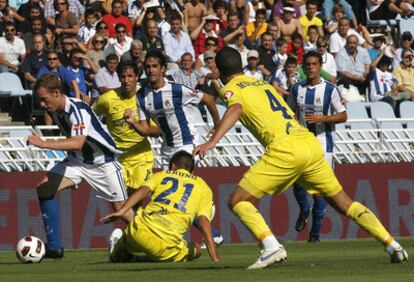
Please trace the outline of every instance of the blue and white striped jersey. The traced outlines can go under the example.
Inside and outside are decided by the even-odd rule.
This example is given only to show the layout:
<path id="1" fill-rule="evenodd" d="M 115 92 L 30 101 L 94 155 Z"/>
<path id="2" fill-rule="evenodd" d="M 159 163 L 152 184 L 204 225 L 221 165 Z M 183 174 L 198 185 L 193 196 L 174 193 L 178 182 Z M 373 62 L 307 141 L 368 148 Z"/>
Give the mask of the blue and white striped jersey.
<path id="1" fill-rule="evenodd" d="M 122 154 L 122 151 L 118 150 L 112 138 L 107 130 L 100 121 L 90 107 L 79 99 L 67 97 L 65 95 L 65 107 L 64 112 L 60 113 L 55 112 L 51 116 L 60 129 L 61 131 L 67 138 L 77 136 L 86 136 L 86 141 L 81 151 L 71 151 L 67 153 L 78 159 L 82 162 L 88 164 L 100 164 L 114 161 L 117 154 Z"/>
<path id="2" fill-rule="evenodd" d="M 324 151 L 329 153 L 333 152 L 334 142 L 332 133 L 335 129 L 335 125 L 331 123 L 324 123 L 308 124 L 305 120 L 305 116 L 311 114 L 330 115 L 346 111 L 345 107 L 341 102 L 341 97 L 338 88 L 333 84 L 321 78 L 320 83 L 314 86 L 310 86 L 307 81 L 295 84 L 292 88 L 291 93 L 294 105 L 293 110 L 297 113 L 300 123 L 314 133 L 321 143 Z"/>
<path id="3" fill-rule="evenodd" d="M 196 121 L 196 114 L 200 114 L 197 106 L 200 102 L 203 96 L 203 92 L 190 88 L 184 85 L 175 83 L 164 78 L 165 82 L 164 86 L 157 90 L 152 89 L 150 85 L 146 85 L 139 90 L 137 94 L 137 107 L 140 120 L 145 120 L 152 118 L 160 129 L 164 145 L 171 147 L 178 147 L 191 144 L 198 144 L 198 140 L 197 131 L 194 125 Z"/>
<path id="4" fill-rule="evenodd" d="M 372 72 L 370 79 L 370 99 L 373 103 L 374 102 L 381 100 L 387 94 L 392 91 L 392 86 L 397 84 L 397 80 L 393 74 L 391 72 L 387 71 L 383 72 L 378 68 L 376 68 L 374 72 Z"/>

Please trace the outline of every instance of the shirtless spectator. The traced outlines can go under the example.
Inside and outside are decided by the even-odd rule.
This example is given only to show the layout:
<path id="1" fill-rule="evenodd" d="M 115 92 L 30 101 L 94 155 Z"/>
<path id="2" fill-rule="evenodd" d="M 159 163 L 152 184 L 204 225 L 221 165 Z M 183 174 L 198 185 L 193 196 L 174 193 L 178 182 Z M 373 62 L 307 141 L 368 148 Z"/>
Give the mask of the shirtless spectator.
<path id="1" fill-rule="evenodd" d="M 185 9 L 183 14 L 184 16 L 184 25 L 187 26 L 187 30 L 190 32 L 196 28 L 200 25 L 202 20 L 207 14 L 207 9 L 205 5 L 198 0 L 191 0 L 184 5 Z"/>
<path id="2" fill-rule="evenodd" d="M 293 5 L 285 5 L 283 8 L 281 19 L 276 22 L 277 25 L 280 31 L 280 36 L 282 36 L 287 40 L 285 41 L 291 42 L 293 33 L 297 32 L 303 36 L 302 26 L 301 25 L 298 20 L 293 17 L 295 12 L 295 9 L 291 6 Z"/>
<path id="3" fill-rule="evenodd" d="M 333 33 L 330 37 L 329 44 L 329 49 L 331 54 L 335 56 L 339 51 L 342 48 L 346 45 L 347 36 L 354 35 L 358 38 L 358 42 L 362 47 L 367 48 L 368 48 L 368 44 L 365 40 L 360 34 L 350 27 L 350 21 L 347 17 L 343 17 L 339 20 L 338 29 L 338 30 Z"/>
<path id="4" fill-rule="evenodd" d="M 291 5 L 294 9 L 295 10 L 294 14 L 294 18 L 299 19 L 302 14 L 301 13 L 301 7 L 304 3 L 305 5 L 306 0 L 275 0 L 274 3 L 272 12 L 273 18 L 273 22 L 275 23 L 279 20 L 280 20 L 282 12 L 283 12 L 283 7 L 287 5 Z"/>
<path id="5" fill-rule="evenodd" d="M 256 20 L 246 25 L 246 35 L 252 43 L 254 45 L 257 39 L 258 40 L 262 34 L 266 32 L 268 24 L 266 22 L 266 11 L 265 9 L 261 9 L 256 11 Z"/>

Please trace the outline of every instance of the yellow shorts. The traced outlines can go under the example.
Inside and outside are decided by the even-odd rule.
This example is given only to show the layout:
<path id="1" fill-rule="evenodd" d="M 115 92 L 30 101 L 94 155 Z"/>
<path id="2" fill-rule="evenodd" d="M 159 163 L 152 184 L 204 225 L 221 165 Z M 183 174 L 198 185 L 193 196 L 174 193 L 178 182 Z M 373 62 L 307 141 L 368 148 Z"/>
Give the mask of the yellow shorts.
<path id="1" fill-rule="evenodd" d="M 140 155 L 132 158 L 124 159 L 122 157 L 118 159 L 122 165 L 123 169 L 123 174 L 126 185 L 128 189 L 138 189 L 142 183 L 150 177 L 152 173 L 153 164 L 153 160 L 154 160 L 152 151 L 148 152 L 140 153 Z"/>
<path id="2" fill-rule="evenodd" d="M 129 253 L 137 253 L 144 252 L 149 259 L 153 261 L 163 261 L 178 262 L 189 261 L 194 259 L 196 249 L 193 244 L 189 244 L 184 240 L 177 241 L 177 239 L 162 233 L 161 231 L 155 232 L 149 228 L 142 222 L 141 218 L 142 208 L 138 213 L 137 217 L 135 217 L 133 221 L 129 223 L 124 232 L 124 235 L 120 241 L 121 246 L 119 246 L 117 242 L 116 250 L 125 250 Z"/>
<path id="3" fill-rule="evenodd" d="M 265 194 L 280 194 L 296 182 L 306 189 L 310 193 L 319 193 L 323 196 L 333 196 L 340 192 L 342 188 L 329 164 L 325 159 L 320 142 L 314 136 L 309 133 L 300 133 L 287 137 L 280 141 L 270 145 L 263 156 L 245 173 L 239 184 L 239 186 L 257 198 L 261 198 Z"/>

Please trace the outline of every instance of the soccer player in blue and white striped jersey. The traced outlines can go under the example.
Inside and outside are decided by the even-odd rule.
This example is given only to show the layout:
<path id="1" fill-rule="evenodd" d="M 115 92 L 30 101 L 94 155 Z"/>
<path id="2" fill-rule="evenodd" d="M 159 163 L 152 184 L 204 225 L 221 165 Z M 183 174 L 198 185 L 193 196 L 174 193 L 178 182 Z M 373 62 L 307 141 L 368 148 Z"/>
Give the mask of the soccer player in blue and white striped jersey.
<path id="1" fill-rule="evenodd" d="M 79 99 L 66 97 L 63 92 L 60 80 L 55 75 L 47 74 L 36 81 L 35 90 L 38 95 L 41 107 L 51 113 L 53 119 L 66 139 L 60 140 L 44 140 L 36 134 L 29 136 L 27 142 L 39 148 L 68 151 L 68 157 L 50 170 L 37 186 L 37 193 L 44 222 L 47 239 L 46 257 L 53 258 L 63 258 L 63 248 L 60 240 L 59 227 L 60 220 L 58 203 L 55 198 L 55 193 L 70 187 L 77 187 L 84 180 L 96 190 L 98 197 L 106 200 L 111 203 L 114 210 L 119 210 L 127 198 L 121 165 L 116 160 L 116 155 L 121 154 L 109 133 L 99 120 L 90 107 Z M 131 209 L 123 219 L 129 221 L 134 217 Z"/>
<path id="2" fill-rule="evenodd" d="M 149 82 L 141 88 L 137 94 L 137 105 L 140 121 L 135 121 L 132 110 L 125 113 L 125 118 L 142 136 L 149 136 L 148 132 L 156 130 L 147 121 L 152 118 L 156 123 L 161 133 L 163 141 L 161 152 L 163 169 L 168 169 L 168 163 L 173 154 L 181 150 L 191 153 L 195 146 L 201 143 L 200 137 L 195 126 L 196 121 L 196 117 L 199 113 L 197 105 L 201 102 L 205 103 L 212 117 L 215 126 L 218 124 L 220 119 L 218 113 L 213 97 L 204 93 L 181 84 L 175 83 L 164 78 L 164 74 L 166 69 L 166 60 L 164 55 L 157 51 L 152 51 L 147 54 L 145 61 L 145 70 Z"/>
<path id="3" fill-rule="evenodd" d="M 310 51 L 304 55 L 304 68 L 307 75 L 307 80 L 294 85 L 288 99 L 290 106 L 296 113 L 301 124 L 309 129 L 317 137 L 321 144 L 325 154 L 325 158 L 333 169 L 333 149 L 334 145 L 333 132 L 335 129 L 335 123 L 345 122 L 347 118 L 346 108 L 342 103 L 340 94 L 336 86 L 320 77 L 320 72 L 322 64 L 322 57 L 317 51 Z M 326 204 L 324 200 L 318 195 L 314 195 L 314 203 L 312 211 L 312 227 L 309 236 L 308 242 L 319 242 L 320 232 L 324 215 L 324 211 Z M 310 212 L 310 208 L 305 189 L 295 184 L 294 191 L 295 197 L 300 207 L 300 213 L 295 227 L 297 231 L 303 230 Z"/>
<path id="4" fill-rule="evenodd" d="M 130 109 L 125 112 L 124 116 L 125 120 L 133 126 L 137 132 L 143 136 L 152 136 L 156 135 L 158 129 L 161 133 L 163 141 L 161 150 L 162 166 L 163 170 L 168 170 L 169 161 L 176 152 L 183 150 L 192 154 L 194 147 L 203 142 L 195 129 L 196 115 L 200 113 L 197 105 L 201 102 L 205 103 L 213 119 L 215 128 L 220 120 L 216 106 L 213 97 L 194 89 L 189 88 L 186 86 L 169 81 L 163 77 L 166 69 L 166 59 L 164 55 L 158 51 L 150 51 L 146 56 L 144 67 L 149 82 L 141 88 L 137 94 L 137 106 L 139 114 L 139 121 L 135 121 L 135 113 Z M 223 239 L 219 231 L 213 228 L 213 236 L 216 244 L 221 244 Z M 158 128 L 149 123 L 149 119 L 153 119 L 157 124 Z M 199 223 L 195 220 L 194 224 L 197 228 Z"/>

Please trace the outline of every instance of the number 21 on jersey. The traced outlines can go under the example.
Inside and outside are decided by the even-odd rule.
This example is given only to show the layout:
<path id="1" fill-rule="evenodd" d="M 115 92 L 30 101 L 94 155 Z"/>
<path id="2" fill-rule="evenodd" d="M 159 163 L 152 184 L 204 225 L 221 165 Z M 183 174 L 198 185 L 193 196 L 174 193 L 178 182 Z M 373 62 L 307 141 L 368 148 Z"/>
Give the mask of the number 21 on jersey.
<path id="1" fill-rule="evenodd" d="M 167 198 L 170 195 L 178 191 L 179 185 L 179 180 L 173 177 L 166 177 L 162 180 L 161 184 L 165 185 L 171 183 L 171 187 L 165 191 L 159 194 L 154 200 L 156 202 L 160 202 L 165 204 L 170 205 L 171 201 L 171 200 Z M 186 210 L 185 206 L 187 203 L 192 192 L 194 185 L 192 184 L 186 183 L 182 185 L 185 189 L 180 201 L 178 203 L 174 203 L 173 207 L 179 210 L 185 214 Z"/>
<path id="2" fill-rule="evenodd" d="M 270 106 L 270 107 L 274 112 L 277 111 L 281 111 L 285 119 L 292 119 L 292 118 L 288 113 L 286 108 L 282 106 L 278 100 L 269 90 L 265 90 L 265 92 L 269 100 Z"/>

